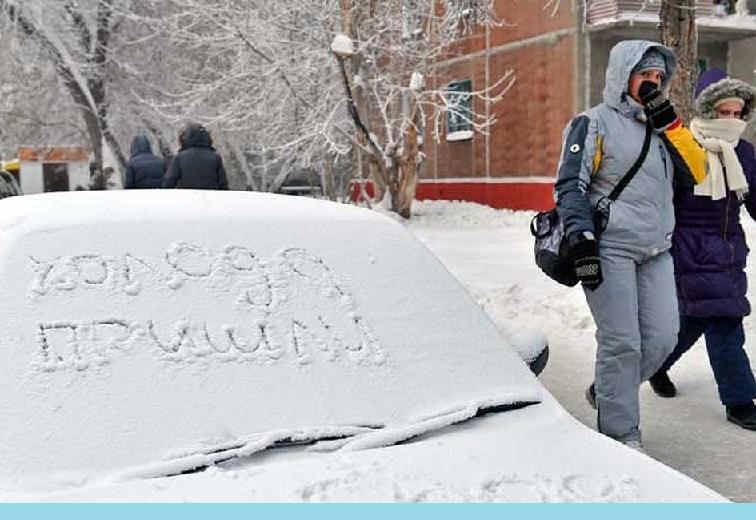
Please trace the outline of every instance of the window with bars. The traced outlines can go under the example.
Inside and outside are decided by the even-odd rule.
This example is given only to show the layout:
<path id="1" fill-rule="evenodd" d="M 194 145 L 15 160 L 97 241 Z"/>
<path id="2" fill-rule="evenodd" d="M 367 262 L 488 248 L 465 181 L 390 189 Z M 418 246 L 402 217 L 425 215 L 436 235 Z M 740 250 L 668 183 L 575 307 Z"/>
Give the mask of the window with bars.
<path id="1" fill-rule="evenodd" d="M 473 137 L 472 119 L 473 115 L 472 106 L 472 81 L 468 79 L 449 83 L 447 87 L 447 130 L 446 141 L 454 141 L 467 140 Z"/>

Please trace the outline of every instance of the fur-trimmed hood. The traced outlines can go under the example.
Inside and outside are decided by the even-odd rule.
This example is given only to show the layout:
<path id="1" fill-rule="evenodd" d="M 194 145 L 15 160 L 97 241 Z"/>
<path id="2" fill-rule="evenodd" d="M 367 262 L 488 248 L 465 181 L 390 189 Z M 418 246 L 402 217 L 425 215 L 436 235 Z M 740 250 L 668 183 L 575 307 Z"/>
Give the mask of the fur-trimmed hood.
<path id="1" fill-rule="evenodd" d="M 730 98 L 738 98 L 744 101 L 742 119 L 749 120 L 753 114 L 754 105 L 756 101 L 756 89 L 750 85 L 740 80 L 728 77 L 724 71 L 714 69 L 708 71 L 701 75 L 696 90 L 696 97 L 694 105 L 695 116 L 706 119 L 716 119 L 715 109 L 718 102 Z"/>

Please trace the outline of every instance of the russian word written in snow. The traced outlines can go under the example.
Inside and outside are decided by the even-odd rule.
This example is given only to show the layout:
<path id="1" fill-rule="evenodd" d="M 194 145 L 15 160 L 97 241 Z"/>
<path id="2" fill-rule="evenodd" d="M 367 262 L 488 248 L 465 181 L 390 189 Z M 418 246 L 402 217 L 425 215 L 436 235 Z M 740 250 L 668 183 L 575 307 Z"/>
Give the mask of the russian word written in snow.
<path id="1" fill-rule="evenodd" d="M 54 303 L 60 295 L 74 296 L 72 305 L 78 312 L 101 316 L 110 303 L 120 310 L 121 315 L 92 319 L 40 320 L 37 324 L 38 365 L 41 370 L 83 369 L 111 362 L 115 357 L 128 355 L 141 346 L 161 359 L 176 362 L 195 362 L 200 359 L 262 363 L 266 365 L 284 363 L 308 364 L 318 360 L 373 365 L 384 363 L 386 357 L 378 340 L 360 314 L 355 299 L 322 259 L 301 248 L 284 249 L 266 261 L 244 246 L 233 245 L 214 251 L 189 243 L 172 243 L 159 260 L 150 260 L 128 253 L 118 256 L 95 254 L 61 256 L 46 260 L 29 257 L 33 275 L 27 295 L 34 301 Z M 139 317 L 126 316 L 130 309 L 140 312 Z M 113 304 L 113 295 L 121 299 Z"/>

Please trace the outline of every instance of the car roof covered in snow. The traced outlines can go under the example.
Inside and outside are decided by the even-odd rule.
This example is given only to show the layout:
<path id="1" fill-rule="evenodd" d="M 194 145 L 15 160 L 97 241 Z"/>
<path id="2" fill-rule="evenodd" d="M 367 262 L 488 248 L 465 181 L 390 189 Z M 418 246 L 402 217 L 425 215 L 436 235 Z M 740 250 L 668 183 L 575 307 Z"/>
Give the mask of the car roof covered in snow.
<path id="1" fill-rule="evenodd" d="M 468 293 L 418 240 L 394 220 L 366 209 L 312 199 L 253 193 L 179 190 L 134 190 L 130 191 L 58 193 L 17 197 L 0 202 L 0 304 L 3 317 L 0 336 L 0 461 L 0 483 L 14 482 L 23 487 L 103 475 L 188 455 L 200 447 L 261 432 L 285 432 L 307 438 L 307 431 L 344 437 L 357 429 L 413 424 L 457 411 L 539 401 L 543 389 Z"/>

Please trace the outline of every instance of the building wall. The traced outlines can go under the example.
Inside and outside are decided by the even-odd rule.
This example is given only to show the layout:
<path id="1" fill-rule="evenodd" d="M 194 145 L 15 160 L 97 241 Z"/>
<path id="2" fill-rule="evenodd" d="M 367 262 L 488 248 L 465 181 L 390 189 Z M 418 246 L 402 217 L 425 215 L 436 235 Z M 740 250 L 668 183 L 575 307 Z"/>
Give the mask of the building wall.
<path id="1" fill-rule="evenodd" d="M 20 186 L 23 193 L 28 194 L 43 193 L 44 189 L 43 166 L 43 162 L 22 162 L 20 170 Z M 68 162 L 69 189 L 73 191 L 79 186 L 86 188 L 89 182 L 89 168 L 88 163 L 78 162 Z"/>
<path id="2" fill-rule="evenodd" d="M 20 179 L 20 187 L 24 194 L 31 194 L 44 192 L 43 184 L 42 163 L 30 162 L 26 163 L 22 162 L 19 175 Z"/>
<path id="3" fill-rule="evenodd" d="M 71 191 L 75 191 L 78 187 L 85 188 L 88 186 L 90 179 L 89 163 L 69 163 L 69 182 Z"/>
<path id="4" fill-rule="evenodd" d="M 509 71 L 513 72 L 515 82 L 500 103 L 487 105 L 477 100 L 474 104 L 475 113 L 492 115 L 496 121 L 488 135 L 476 132 L 469 141 L 446 142 L 446 118 L 427 122 L 424 150 L 426 157 L 417 197 L 470 200 L 498 207 L 544 209 L 553 206 L 552 190 L 564 126 L 577 111 L 601 102 L 609 51 L 620 39 L 633 38 L 659 40 L 658 26 L 650 22 L 636 26 L 626 25 L 582 32 L 580 10 L 573 10 L 573 2 L 560 2 L 558 11 L 554 14 L 534 6 L 533 0 L 497 0 L 496 7 L 506 23 L 502 27 L 480 30 L 439 64 L 445 72 L 431 88 L 441 89 L 450 81 L 471 79 L 475 90 L 483 89 Z M 707 59 L 707 68 L 726 68 L 733 76 L 755 83 L 756 38 L 728 42 L 709 29 L 699 41 L 699 57 Z M 756 129 L 752 123 L 745 137 L 752 139 Z M 711 3 L 702 1 L 701 5 L 710 7 Z"/>
<path id="5" fill-rule="evenodd" d="M 725 42 L 709 42 L 705 43 L 699 43 L 697 51 L 698 58 L 706 60 L 706 66 L 707 70 L 712 69 L 721 69 L 726 70 L 728 67 L 728 53 L 729 45 Z"/>
<path id="6" fill-rule="evenodd" d="M 728 70 L 733 77 L 740 79 L 752 85 L 756 85 L 756 37 L 736 41 L 732 43 L 729 55 L 728 65 Z M 744 136 L 753 143 L 756 143 L 756 121 L 752 120 L 748 126 Z M 756 7 L 752 7 L 751 13 L 756 13 Z"/>
<path id="7" fill-rule="evenodd" d="M 575 112 L 574 92 L 575 15 L 569 2 L 561 2 L 556 13 L 534 7 L 533 0 L 496 0 L 497 11 L 506 23 L 488 30 L 480 29 L 458 49 L 462 55 L 450 57 L 438 65 L 443 69 L 442 76 L 429 88 L 442 88 L 451 81 L 471 79 L 473 91 L 485 89 L 510 71 L 514 82 L 501 101 L 489 104 L 474 99 L 473 110 L 478 114 L 490 114 L 496 121 L 487 134 L 476 132 L 469 141 L 446 142 L 446 119 L 426 122 L 425 152 L 427 159 L 420 178 L 443 182 L 421 188 L 418 193 L 469 193 L 471 181 L 483 180 L 474 184 L 476 190 L 513 195 L 512 203 L 500 203 L 498 207 L 513 207 L 522 205 L 519 200 L 530 195 L 543 202 L 535 204 L 540 207 L 552 205 L 551 185 L 539 179 L 530 187 L 515 189 L 512 179 L 519 178 L 527 182 L 529 177 L 554 177 L 560 151 L 562 129 Z M 466 186 L 452 186 L 454 178 L 465 182 Z M 491 200 L 492 195 L 483 193 L 479 201 Z M 497 178 L 507 185 L 496 187 Z M 439 143 L 434 136 L 437 131 Z"/>

